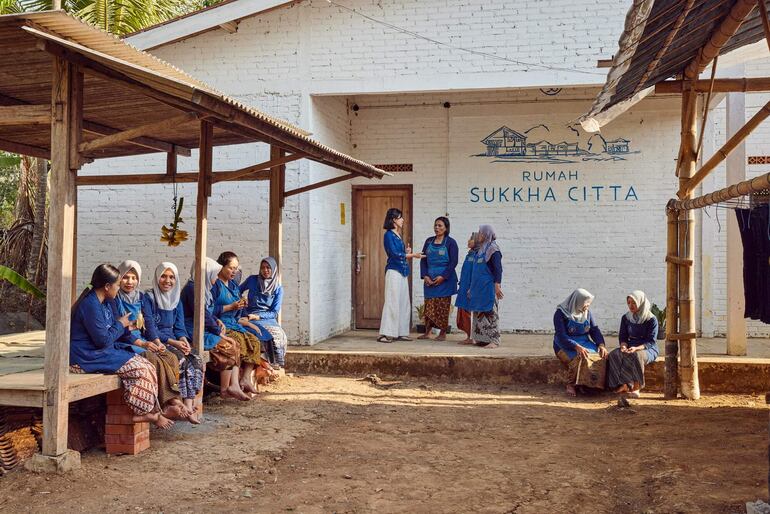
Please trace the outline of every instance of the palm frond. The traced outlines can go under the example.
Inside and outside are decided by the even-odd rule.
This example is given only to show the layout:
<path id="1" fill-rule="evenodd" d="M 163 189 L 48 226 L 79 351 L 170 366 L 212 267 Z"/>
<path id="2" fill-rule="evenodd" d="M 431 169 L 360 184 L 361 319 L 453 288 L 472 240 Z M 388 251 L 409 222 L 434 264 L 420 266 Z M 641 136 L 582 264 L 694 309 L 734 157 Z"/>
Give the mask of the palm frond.
<path id="1" fill-rule="evenodd" d="M 30 282 L 10 268 L 0 265 L 0 279 L 8 282 L 27 294 L 31 294 L 39 299 L 45 298 L 45 295 Z"/>

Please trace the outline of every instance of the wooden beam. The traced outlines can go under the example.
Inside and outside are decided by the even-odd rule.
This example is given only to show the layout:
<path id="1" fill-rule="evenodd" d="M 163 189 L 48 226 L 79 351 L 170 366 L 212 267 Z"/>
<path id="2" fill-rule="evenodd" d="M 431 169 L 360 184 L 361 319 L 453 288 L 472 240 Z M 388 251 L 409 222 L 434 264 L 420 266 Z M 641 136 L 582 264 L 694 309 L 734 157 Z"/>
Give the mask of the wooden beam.
<path id="1" fill-rule="evenodd" d="M 770 172 L 750 179 L 695 198 L 691 198 L 684 200 L 673 200 L 671 204 L 674 209 L 681 210 L 690 210 L 697 209 L 720 203 L 756 192 L 764 191 L 770 187 Z"/>
<path id="2" fill-rule="evenodd" d="M 20 143 L 0 139 L 0 149 L 7 152 L 30 156 L 49 160 L 51 155 L 49 149 Z"/>
<path id="3" fill-rule="evenodd" d="M 770 20 L 768 17 L 768 13 L 766 5 L 764 0 L 756 0 L 762 22 L 763 28 L 768 49 L 770 49 Z"/>
<path id="4" fill-rule="evenodd" d="M 288 191 L 284 195 L 284 197 L 288 197 L 330 185 L 360 177 L 353 173 L 345 175 L 336 177 L 298 188 Z"/>
<path id="5" fill-rule="evenodd" d="M 277 165 L 271 169 L 269 196 L 269 235 L 268 242 L 269 248 L 268 252 L 277 262 L 280 269 L 282 254 L 282 221 L 283 210 L 282 205 L 284 192 L 282 188 L 282 183 L 281 176 L 285 171 L 285 165 Z M 284 157 L 284 151 L 277 147 L 271 145 L 270 156 L 271 160 L 278 161 Z"/>
<path id="6" fill-rule="evenodd" d="M 171 178 L 172 180 L 176 177 L 178 169 L 178 163 L 177 154 L 174 152 L 168 152 L 166 162 L 166 176 Z"/>
<path id="7" fill-rule="evenodd" d="M 684 78 L 693 80 L 697 79 L 700 74 L 719 53 L 721 49 L 725 44 L 738 30 L 747 16 L 748 16 L 756 5 L 755 0 L 736 0 L 727 16 L 723 20 L 719 27 L 715 28 L 705 45 L 699 50 L 697 55 L 688 65 L 684 71 Z"/>
<path id="8" fill-rule="evenodd" d="M 73 66 L 63 60 L 53 58 L 52 91 L 52 111 L 54 115 L 51 125 L 51 145 L 52 151 L 48 246 L 48 260 L 45 361 L 44 368 L 45 404 L 43 410 L 43 455 L 48 456 L 60 456 L 67 452 L 68 413 L 67 380 L 69 361 L 70 319 L 74 239 L 75 193 L 75 177 L 70 168 L 70 138 L 72 134 L 72 120 L 71 115 L 73 84 Z"/>
<path id="9" fill-rule="evenodd" d="M 666 291 L 666 330 L 665 353 L 664 384 L 664 398 L 669 399 L 676 399 L 678 392 L 678 341 L 670 336 L 678 332 L 678 294 L 677 290 L 678 278 L 678 266 L 667 258 Z M 667 208 L 667 250 L 669 256 L 678 252 L 678 232 L 677 211 Z"/>
<path id="10" fill-rule="evenodd" d="M 680 188 L 677 195 L 680 199 L 685 199 L 710 172 L 726 159 L 729 154 L 736 148 L 770 115 L 770 102 L 768 102 L 718 150 L 696 173 L 694 173 L 691 179 L 683 183 L 680 180 Z"/>
<path id="11" fill-rule="evenodd" d="M 679 171 L 680 187 L 690 183 L 696 166 L 697 116 L 697 92 L 688 92 L 683 95 L 683 112 L 681 146 L 682 150 Z M 686 333 L 695 332 L 695 311 L 694 266 L 679 266 L 678 275 L 678 309 L 679 323 L 678 333 Z M 699 399 L 700 395 L 697 360 L 696 340 L 679 341 L 679 371 L 681 392 L 686 398 L 694 400 Z M 694 261 L 695 223 L 693 211 L 678 211 L 678 258 Z M 692 195 L 688 192 L 687 197 Z"/>
<path id="12" fill-rule="evenodd" d="M 131 129 L 126 130 L 102 137 L 98 139 L 80 144 L 78 149 L 83 153 L 89 153 L 99 149 L 104 148 L 157 131 L 168 129 L 194 121 L 199 117 L 196 113 L 185 113 L 185 114 L 160 121 L 150 123 Z"/>
<path id="13" fill-rule="evenodd" d="M 70 93 L 71 103 L 69 111 L 70 115 L 69 130 L 69 167 L 73 176 L 73 179 L 76 183 L 78 171 L 84 162 L 78 149 L 82 137 L 84 78 L 83 73 L 76 67 L 72 67 L 71 94 Z M 77 205 L 78 196 L 76 187 L 73 196 L 73 238 L 72 261 L 72 278 L 71 303 L 74 304 L 78 294 L 77 289 L 77 236 L 78 232 Z"/>
<path id="14" fill-rule="evenodd" d="M 98 186 L 121 185 L 142 185 L 180 183 L 196 183 L 198 180 L 198 172 L 182 172 L 172 176 L 167 173 L 103 175 L 77 176 L 77 186 Z M 264 181 L 270 179 L 270 170 L 262 170 L 257 172 L 253 172 L 249 175 L 233 179 L 228 175 L 236 172 L 230 171 L 218 172 L 212 173 L 212 183 L 239 181 Z M 0 141 L 0 149 L 3 145 Z"/>
<path id="15" fill-rule="evenodd" d="M 196 265 L 194 282 L 195 286 L 195 301 L 193 347 L 199 356 L 204 354 L 204 322 L 206 303 L 206 291 L 210 284 L 204 284 L 206 275 L 205 271 L 207 247 L 207 219 L 208 199 L 211 194 L 211 177 L 213 157 L 213 127 L 210 122 L 203 120 L 200 124 L 200 145 L 199 165 L 201 171 L 198 175 L 196 215 L 195 259 Z"/>
<path id="16" fill-rule="evenodd" d="M 265 180 L 269 179 L 270 175 L 270 169 L 276 166 L 281 166 L 305 157 L 305 155 L 300 153 L 293 153 L 295 154 L 286 155 L 278 159 L 272 159 L 258 164 L 233 171 L 216 173 L 214 177 L 214 182 L 231 181 L 240 180 L 246 177 L 252 177 L 256 175 L 260 177 Z M 257 175 L 260 172 L 266 172 L 259 175 Z"/>
<path id="17" fill-rule="evenodd" d="M 731 78 L 715 79 L 713 83 L 713 92 L 718 93 L 741 92 L 763 92 L 770 91 L 770 77 L 760 77 L 758 78 Z M 686 83 L 689 84 L 689 81 L 679 80 L 663 81 L 655 85 L 655 94 L 680 94 L 684 92 Z M 710 87 L 710 80 L 702 80 L 692 81 L 693 87 L 696 92 L 703 93 L 708 92 Z"/>
<path id="18" fill-rule="evenodd" d="M 22 105 L 4 106 L 0 107 L 0 126 L 29 125 L 41 125 L 50 124 L 51 120 L 51 105 Z"/>

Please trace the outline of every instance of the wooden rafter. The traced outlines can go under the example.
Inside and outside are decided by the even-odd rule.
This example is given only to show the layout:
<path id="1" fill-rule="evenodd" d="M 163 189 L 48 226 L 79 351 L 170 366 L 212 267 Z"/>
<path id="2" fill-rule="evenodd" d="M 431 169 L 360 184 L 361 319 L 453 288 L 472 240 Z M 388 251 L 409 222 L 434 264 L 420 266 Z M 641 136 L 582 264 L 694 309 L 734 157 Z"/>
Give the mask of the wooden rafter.
<path id="1" fill-rule="evenodd" d="M 757 4 L 761 19 L 765 36 L 766 42 L 770 50 L 770 20 L 768 16 L 767 8 L 764 0 L 757 0 Z"/>
<path id="2" fill-rule="evenodd" d="M 662 58 L 666 53 L 681 27 L 692 9 L 695 0 L 688 0 L 672 28 L 669 32 L 665 40 L 650 63 L 648 65 L 642 77 L 638 82 L 636 88 L 631 96 L 636 95 L 641 89 L 655 69 Z"/>
<path id="3" fill-rule="evenodd" d="M 51 119 L 51 105 L 14 105 L 10 106 L 0 106 L 0 126 L 27 125 L 40 125 L 49 124 Z"/>
<path id="4" fill-rule="evenodd" d="M 151 123 L 105 136 L 98 139 L 80 144 L 78 149 L 82 153 L 90 153 L 96 150 L 104 148 L 157 131 L 167 129 L 192 122 L 200 117 L 195 113 L 186 113 L 182 115 Z"/>
<path id="5" fill-rule="evenodd" d="M 289 163 L 305 157 L 304 154 L 298 153 L 287 155 L 238 170 L 226 172 L 220 172 L 215 174 L 214 182 L 228 181 L 232 181 L 251 178 L 254 181 L 254 176 L 262 178 L 263 174 L 265 180 L 269 179 L 269 173 L 259 173 L 262 172 L 268 172 L 271 168 Z"/>
<path id="6" fill-rule="evenodd" d="M 770 77 L 762 77 L 760 78 L 742 78 L 714 79 L 713 86 L 712 92 L 717 93 L 742 92 L 761 92 L 770 91 Z M 690 88 L 686 84 L 692 83 L 693 90 L 699 93 L 708 92 L 712 85 L 711 80 L 686 81 L 680 80 L 659 82 L 655 87 L 655 94 L 679 94 L 685 91 L 685 87 Z"/>
<path id="7" fill-rule="evenodd" d="M 284 193 L 284 197 L 288 197 L 292 196 L 323 187 L 345 181 L 353 179 L 358 176 L 354 174 L 348 174 L 346 175 L 340 176 L 325 180 L 312 184 L 291 190 Z"/>

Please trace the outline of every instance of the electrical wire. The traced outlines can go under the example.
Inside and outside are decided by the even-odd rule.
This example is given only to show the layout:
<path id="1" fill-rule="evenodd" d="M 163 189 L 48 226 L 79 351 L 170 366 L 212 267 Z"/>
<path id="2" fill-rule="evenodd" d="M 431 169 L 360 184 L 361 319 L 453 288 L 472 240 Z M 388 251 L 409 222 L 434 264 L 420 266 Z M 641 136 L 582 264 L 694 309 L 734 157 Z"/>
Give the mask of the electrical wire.
<path id="1" fill-rule="evenodd" d="M 326 1 L 332 5 L 370 21 L 384 26 L 401 33 L 430 42 L 434 44 L 467 53 L 480 56 L 508 62 L 522 66 L 542 68 L 548 70 L 573 72 L 605 77 L 607 73 L 576 68 L 560 67 L 536 63 L 525 62 L 491 53 L 461 47 L 440 41 L 370 16 L 331 0 Z"/>

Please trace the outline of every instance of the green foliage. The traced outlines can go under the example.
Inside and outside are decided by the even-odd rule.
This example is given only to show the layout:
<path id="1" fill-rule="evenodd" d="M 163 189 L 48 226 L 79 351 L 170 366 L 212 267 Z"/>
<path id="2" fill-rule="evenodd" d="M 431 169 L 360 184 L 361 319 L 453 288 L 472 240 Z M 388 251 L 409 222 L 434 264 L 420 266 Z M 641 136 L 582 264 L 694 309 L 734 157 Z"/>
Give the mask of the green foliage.
<path id="1" fill-rule="evenodd" d="M 14 217 L 14 211 L 18 193 L 20 174 L 20 158 L 16 155 L 0 152 L 0 229 L 8 228 L 13 223 Z"/>
<path id="2" fill-rule="evenodd" d="M 420 304 L 416 306 L 416 307 L 418 318 L 419 320 L 424 322 L 424 312 L 425 306 L 424 304 Z"/>
<path id="3" fill-rule="evenodd" d="M 30 282 L 22 276 L 17 273 L 12 269 L 5 266 L 0 265 L 0 279 L 10 283 L 25 293 L 32 295 L 39 299 L 44 299 L 45 295 Z"/>
<path id="4" fill-rule="evenodd" d="M 657 305 L 653 303 L 651 307 L 651 313 L 655 316 L 658 321 L 659 327 L 664 330 L 666 322 L 666 308 L 660 309 Z"/>

